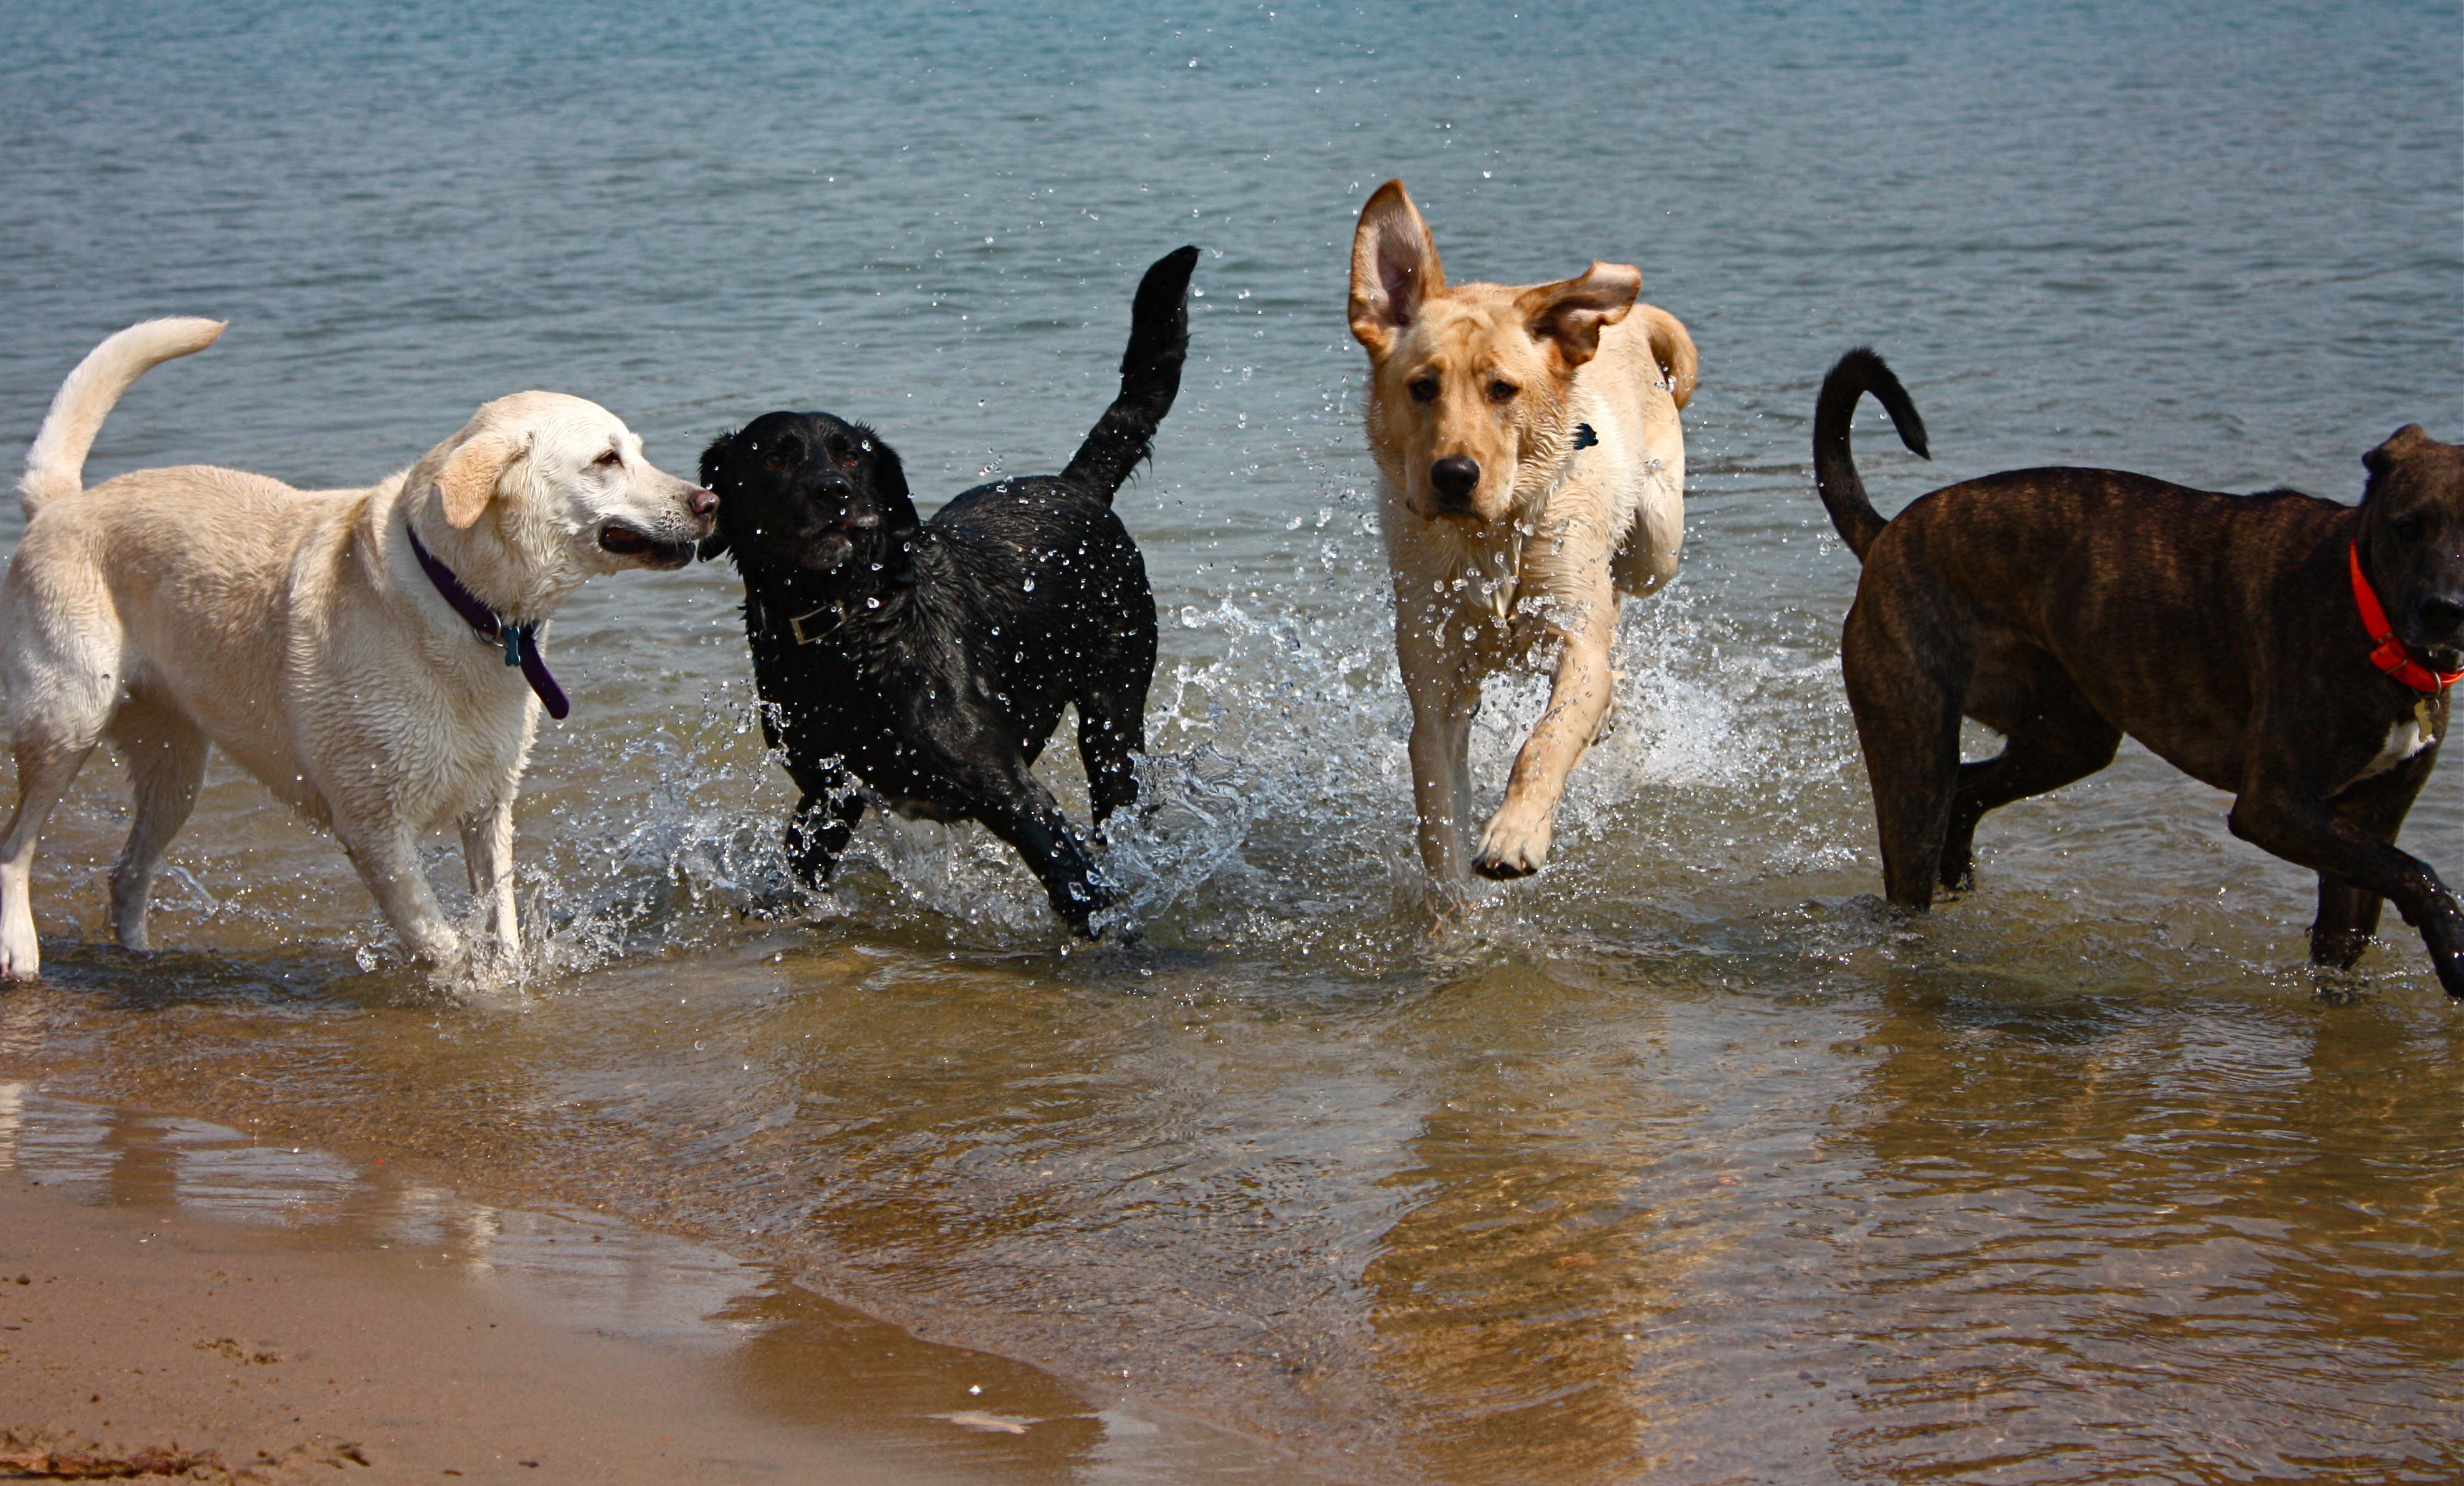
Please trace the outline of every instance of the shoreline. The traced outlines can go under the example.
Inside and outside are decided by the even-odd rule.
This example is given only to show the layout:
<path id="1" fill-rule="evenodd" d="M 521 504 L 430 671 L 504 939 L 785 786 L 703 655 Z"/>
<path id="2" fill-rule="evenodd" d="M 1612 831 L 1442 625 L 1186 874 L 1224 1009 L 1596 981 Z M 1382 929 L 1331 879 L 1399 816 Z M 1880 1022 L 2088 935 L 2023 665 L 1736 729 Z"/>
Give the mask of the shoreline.
<path id="1" fill-rule="evenodd" d="M 169 1212 L 98 1207 L 19 1170 L 0 1175 L 0 1465 L 69 1451 L 143 1461 L 146 1451 L 215 1457 L 176 1479 L 271 1483 L 311 1479 L 520 1481 L 650 1482 L 755 1480 L 891 1486 L 920 1478 L 807 1431 L 781 1427 L 749 1414 L 691 1356 L 647 1343 L 572 1332 L 407 1253 L 304 1247 L 290 1235 Z"/>

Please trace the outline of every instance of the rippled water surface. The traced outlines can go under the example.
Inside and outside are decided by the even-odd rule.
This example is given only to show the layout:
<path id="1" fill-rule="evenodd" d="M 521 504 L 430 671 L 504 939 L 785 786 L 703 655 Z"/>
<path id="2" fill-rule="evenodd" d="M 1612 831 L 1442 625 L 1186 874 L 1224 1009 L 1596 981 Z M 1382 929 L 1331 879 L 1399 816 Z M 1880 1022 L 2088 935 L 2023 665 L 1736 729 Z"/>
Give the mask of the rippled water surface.
<path id="1" fill-rule="evenodd" d="M 681 471 L 709 437 L 772 406 L 823 407 L 879 426 L 925 494 L 1061 464 L 1109 395 L 1137 269 L 1183 240 L 1202 245 L 1190 371 L 1151 469 L 1120 497 L 1164 609 L 1145 817 L 1111 848 L 1141 929 L 1132 946 L 1070 946 L 1028 876 L 981 831 L 870 819 L 841 888 L 804 919 L 758 913 L 788 793 L 748 727 L 749 672 L 725 567 L 596 580 L 562 611 L 549 647 L 577 709 L 542 738 L 518 818 L 534 954 L 526 989 L 454 999 L 403 965 L 339 853 L 219 764 L 163 888 L 153 957 L 107 949 L 101 881 L 126 818 L 117 769 L 98 764 L 58 817 L 36 872 L 47 981 L 0 994 L 0 1079 L 402 1170 L 486 1204 L 601 1213 L 796 1277 L 806 1291 L 902 1329 L 917 1397 L 964 1390 L 957 1347 L 1016 1359 L 1071 1397 L 1249 1434 L 1274 1472 L 1356 1481 L 2446 1481 L 2464 1472 L 2464 1029 L 2402 930 L 2327 995 L 2301 965 L 2310 880 L 2224 833 L 2225 800 L 2132 749 L 2103 776 L 1988 820 L 1976 890 L 1919 925 L 1889 919 L 1833 647 L 1856 574 L 1809 489 L 1812 387 L 1838 350 L 1868 340 L 1894 360 L 1934 430 L 1931 466 L 1866 432 L 1859 457 L 1886 509 L 1934 484 L 2021 464 L 2107 464 L 2215 489 L 2358 493 L 2360 453 L 2408 420 L 2464 438 L 2464 24 L 2455 6 L 1593 7 L 1008 11 L 557 9 L 60 5 L 15 17 L 0 97 L 0 418 L 13 461 L 65 369 L 102 334 L 157 313 L 229 317 L 219 346 L 148 376 L 105 426 L 89 477 L 162 462 L 227 462 L 311 485 L 361 483 L 409 462 L 490 396 L 540 384 L 605 402 Z M 1403 730 L 1343 302 L 1351 223 L 1371 188 L 1406 178 L 1455 276 L 1529 281 L 1629 260 L 1702 346 L 1683 572 L 1624 619 L 1620 725 L 1575 776 L 1551 868 L 1436 936 L 1415 907 Z M 1188 1456 L 1111 1454 L 1075 1437 L 1006 1466 L 1020 1480 L 1182 1480 Z M 1475 753 L 1489 798 L 1543 695 L 1533 678 L 1493 683 Z M 2452 772 L 2424 794 L 2406 841 L 2452 872 L 2464 803 Z M 859 1347 L 813 1312 L 795 1366 L 860 1374 Z"/>

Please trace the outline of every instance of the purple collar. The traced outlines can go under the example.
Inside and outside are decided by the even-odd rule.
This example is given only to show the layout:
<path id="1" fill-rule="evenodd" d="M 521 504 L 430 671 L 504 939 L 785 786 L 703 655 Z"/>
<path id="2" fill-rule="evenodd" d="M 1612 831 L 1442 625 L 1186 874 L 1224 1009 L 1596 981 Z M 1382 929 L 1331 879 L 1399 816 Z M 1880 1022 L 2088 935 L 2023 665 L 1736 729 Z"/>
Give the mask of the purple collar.
<path id="1" fill-rule="evenodd" d="M 407 521 L 405 528 L 412 552 L 433 586 L 462 619 L 485 641 L 502 640 L 506 666 L 517 667 L 553 719 L 562 720 L 571 710 L 566 696 L 549 671 L 538 648 L 540 621 L 525 624 L 508 623 L 468 589 L 451 569 L 428 552 Z"/>

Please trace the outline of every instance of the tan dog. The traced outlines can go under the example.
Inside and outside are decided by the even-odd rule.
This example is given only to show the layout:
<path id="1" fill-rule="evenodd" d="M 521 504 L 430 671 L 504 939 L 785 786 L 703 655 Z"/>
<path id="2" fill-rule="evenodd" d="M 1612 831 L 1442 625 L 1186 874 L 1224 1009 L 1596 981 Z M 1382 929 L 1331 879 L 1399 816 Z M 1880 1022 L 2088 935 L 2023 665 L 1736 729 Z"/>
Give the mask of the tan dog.
<path id="1" fill-rule="evenodd" d="M 1683 534 L 1683 447 L 1678 415 L 1696 384 L 1696 349 L 1677 318 L 1637 300 L 1639 270 L 1596 261 L 1576 278 L 1530 287 L 1447 283 L 1427 227 L 1397 180 L 1371 198 L 1355 229 L 1349 322 L 1372 360 L 1366 430 L 1382 476 L 1381 520 L 1397 601 L 1397 655 L 1414 714 L 1410 745 L 1421 858 L 1442 895 L 1453 897 L 1471 868 L 1498 880 L 1529 875 L 1546 862 L 1553 817 L 1570 772 L 1608 723 L 1616 678 L 1610 657 L 1620 594 L 1647 595 L 1675 575 Z M 1555 665 L 1550 705 L 1517 756 L 1503 801 L 1467 863 L 1462 834 L 1472 806 L 1467 738 L 1485 677 L 1533 657 Z"/>
<path id="2" fill-rule="evenodd" d="M 712 529 L 716 497 L 648 465 L 638 438 L 608 411 L 575 397 L 527 391 L 492 403 L 407 470 L 361 491 L 301 492 L 262 476 L 199 465 L 140 471 L 81 491 L 81 464 L 106 413 L 145 369 L 211 345 L 224 327 L 207 319 L 162 319 L 134 326 L 103 341 L 65 381 L 29 454 L 21 493 L 29 523 L 0 588 L 0 695 L 16 762 L 19 802 L 0 843 L 0 979 L 33 977 L 40 963 L 29 890 L 39 829 L 93 750 L 107 737 L 124 754 L 134 782 L 135 823 L 110 879 L 114 929 L 123 947 L 144 950 L 149 885 L 164 852 L 189 814 L 211 743 L 337 838 L 406 947 L 431 963 L 456 965 L 464 951 L 417 860 L 420 836 L 453 821 L 500 954 L 517 948 L 510 814 L 543 699 L 562 716 L 563 698 L 538 653 L 539 625 L 591 573 L 683 566 Z"/>

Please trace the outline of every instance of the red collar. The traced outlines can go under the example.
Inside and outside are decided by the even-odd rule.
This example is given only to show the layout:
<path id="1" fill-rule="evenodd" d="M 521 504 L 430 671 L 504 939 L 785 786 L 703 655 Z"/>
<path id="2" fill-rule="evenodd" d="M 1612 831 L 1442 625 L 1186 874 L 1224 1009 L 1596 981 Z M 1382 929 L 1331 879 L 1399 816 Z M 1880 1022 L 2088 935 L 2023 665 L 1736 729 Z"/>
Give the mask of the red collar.
<path id="1" fill-rule="evenodd" d="M 2349 566 L 2355 601 L 2365 627 L 2376 646 L 2368 656 L 2373 665 L 2402 684 L 2425 694 L 2437 694 L 2464 678 L 2464 671 L 2433 672 L 2412 659 L 2403 643 L 2395 637 L 2377 598 L 2364 574 L 2356 543 L 2348 546 Z"/>

